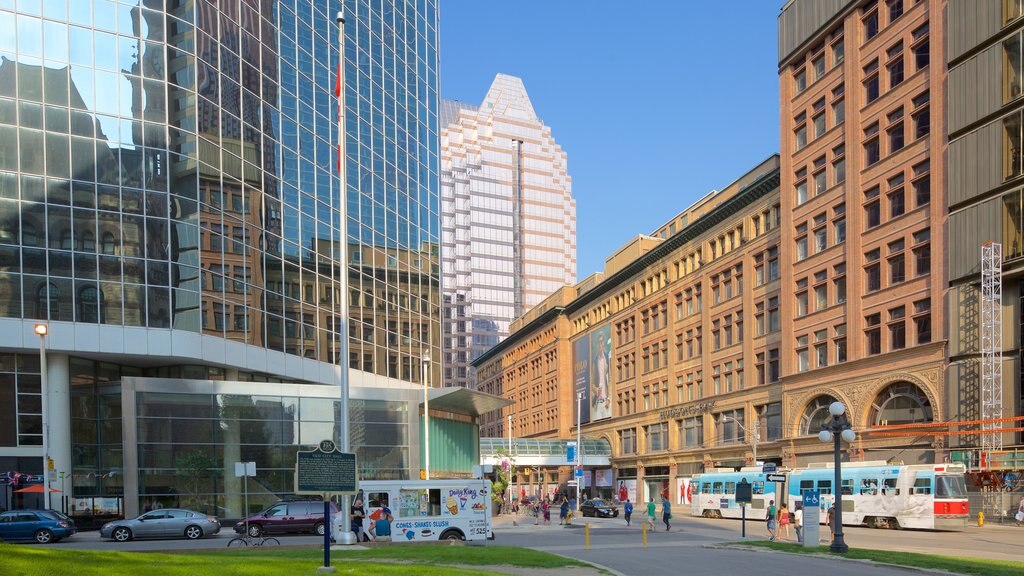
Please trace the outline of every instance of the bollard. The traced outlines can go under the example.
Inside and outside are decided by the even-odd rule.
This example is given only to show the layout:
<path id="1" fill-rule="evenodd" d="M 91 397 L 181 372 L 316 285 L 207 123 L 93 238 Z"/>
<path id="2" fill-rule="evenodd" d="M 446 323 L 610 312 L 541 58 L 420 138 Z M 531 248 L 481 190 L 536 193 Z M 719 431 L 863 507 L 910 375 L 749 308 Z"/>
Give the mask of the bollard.
<path id="1" fill-rule="evenodd" d="M 585 549 L 588 550 L 590 549 L 590 531 L 589 522 L 585 522 Z"/>
<path id="2" fill-rule="evenodd" d="M 985 518 L 984 513 L 983 511 L 979 511 L 978 516 L 978 525 L 979 527 L 983 527 Z"/>
<path id="3" fill-rule="evenodd" d="M 643 524 L 642 529 L 642 537 L 643 547 L 646 548 L 648 544 L 647 524 L 646 520 Z"/>

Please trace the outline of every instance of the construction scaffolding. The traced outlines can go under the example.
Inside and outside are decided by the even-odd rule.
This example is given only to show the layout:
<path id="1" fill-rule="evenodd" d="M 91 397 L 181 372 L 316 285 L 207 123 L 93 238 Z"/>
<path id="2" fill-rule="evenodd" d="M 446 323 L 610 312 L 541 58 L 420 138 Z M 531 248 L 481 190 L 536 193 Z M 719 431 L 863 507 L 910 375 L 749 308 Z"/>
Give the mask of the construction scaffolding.
<path id="1" fill-rule="evenodd" d="M 981 359 L 982 376 L 981 381 L 981 468 L 986 468 L 988 454 L 1002 450 L 1003 445 L 1001 427 L 997 420 L 1003 416 L 1002 391 L 1002 245 L 988 240 L 981 248 Z"/>

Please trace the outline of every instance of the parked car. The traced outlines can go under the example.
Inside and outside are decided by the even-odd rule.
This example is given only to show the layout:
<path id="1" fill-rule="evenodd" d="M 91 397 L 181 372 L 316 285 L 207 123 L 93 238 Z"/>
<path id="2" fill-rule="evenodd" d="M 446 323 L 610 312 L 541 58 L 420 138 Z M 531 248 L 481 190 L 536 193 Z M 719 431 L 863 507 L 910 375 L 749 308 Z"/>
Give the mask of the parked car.
<path id="1" fill-rule="evenodd" d="M 291 533 L 312 532 L 320 535 L 324 535 L 324 506 L 322 500 L 294 500 L 279 502 L 260 513 L 247 518 L 249 536 L 257 537 L 265 533 Z M 234 530 L 239 533 L 244 533 L 246 529 L 246 519 L 235 524 Z M 338 512 L 336 505 L 330 501 L 331 518 Z"/>
<path id="2" fill-rule="evenodd" d="M 62 514 L 51 510 L 12 510 L 0 514 L 0 540 L 7 541 L 34 541 L 42 544 L 56 542 L 77 532 L 77 528 L 73 520 Z"/>
<path id="3" fill-rule="evenodd" d="M 168 508 L 149 511 L 135 518 L 109 522 L 103 525 L 100 531 L 100 536 L 122 542 L 137 538 L 181 538 L 196 539 L 209 535 L 217 534 L 222 529 L 217 518 L 193 510 Z"/>
<path id="4" fill-rule="evenodd" d="M 581 513 L 584 517 L 589 516 L 609 518 L 617 517 L 619 513 L 618 508 L 609 504 L 602 500 L 598 499 L 592 499 L 590 500 L 585 500 L 581 506 Z"/>

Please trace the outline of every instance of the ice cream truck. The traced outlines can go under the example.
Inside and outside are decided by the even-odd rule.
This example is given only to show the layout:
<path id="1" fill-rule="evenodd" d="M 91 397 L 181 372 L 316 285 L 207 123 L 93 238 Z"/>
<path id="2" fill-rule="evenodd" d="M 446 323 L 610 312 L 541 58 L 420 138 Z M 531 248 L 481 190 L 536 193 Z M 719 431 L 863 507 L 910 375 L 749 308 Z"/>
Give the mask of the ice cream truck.
<path id="1" fill-rule="evenodd" d="M 393 519 L 391 527 L 392 541 L 401 542 L 448 540 L 465 540 L 469 541 L 493 539 L 491 512 L 492 508 L 490 482 L 485 479 L 453 479 L 447 480 L 403 481 L 398 480 L 360 481 L 359 485 L 367 517 L 364 521 L 364 529 L 370 531 L 370 523 L 380 520 L 382 509 L 386 506 L 391 510 Z"/>

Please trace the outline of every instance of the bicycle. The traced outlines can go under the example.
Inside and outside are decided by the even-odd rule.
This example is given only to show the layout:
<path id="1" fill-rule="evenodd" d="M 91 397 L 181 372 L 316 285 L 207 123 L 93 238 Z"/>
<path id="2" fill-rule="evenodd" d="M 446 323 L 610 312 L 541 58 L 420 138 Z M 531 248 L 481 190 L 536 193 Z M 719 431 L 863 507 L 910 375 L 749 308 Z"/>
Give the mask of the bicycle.
<path id="1" fill-rule="evenodd" d="M 269 537 L 262 535 L 253 537 L 247 534 L 243 534 L 231 539 L 228 543 L 226 547 L 247 546 L 275 546 L 280 545 L 280 541 L 273 537 Z"/>

